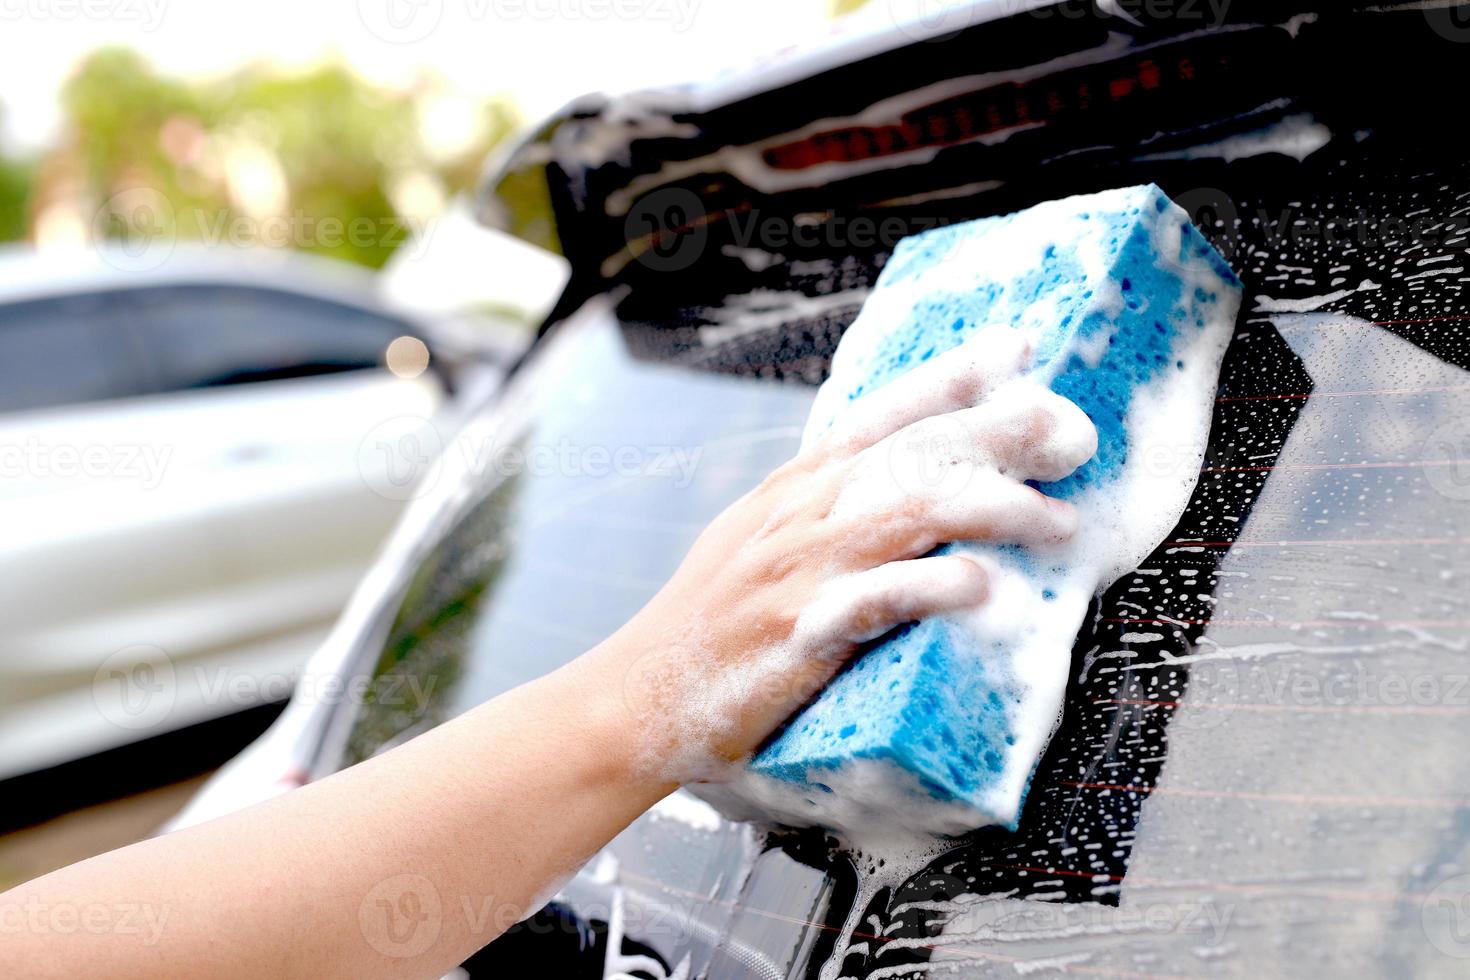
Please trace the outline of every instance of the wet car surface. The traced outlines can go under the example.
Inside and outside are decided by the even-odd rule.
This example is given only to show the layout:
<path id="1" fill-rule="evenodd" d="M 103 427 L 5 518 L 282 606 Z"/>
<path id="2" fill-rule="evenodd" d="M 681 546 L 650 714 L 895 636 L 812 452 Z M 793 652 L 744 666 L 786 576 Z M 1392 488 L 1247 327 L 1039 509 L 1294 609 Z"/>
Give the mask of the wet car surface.
<path id="1" fill-rule="evenodd" d="M 318 758 L 319 774 L 345 766 L 573 658 L 621 625 L 665 581 L 705 522 L 792 454 L 824 365 L 887 255 L 881 240 L 860 246 L 853 231 L 807 244 L 742 233 L 737 217 L 771 215 L 794 227 L 813 197 L 865 202 L 904 229 L 1008 211 L 1062 195 L 1153 180 L 1185 207 L 1246 281 L 1246 296 L 1222 373 L 1206 460 L 1185 517 L 1148 560 L 1101 596 L 1077 640 L 1064 717 L 1034 778 L 1018 832 L 976 831 L 914 875 L 853 905 L 871 871 L 822 834 L 734 825 L 682 792 L 638 821 L 562 893 L 562 907 L 592 926 L 590 976 L 779 977 L 824 977 L 1009 976 L 1043 970 L 1114 976 L 1461 975 L 1470 959 L 1470 647 L 1470 273 L 1470 162 L 1434 118 L 1436 61 L 1466 57 L 1415 11 L 1334 20 L 1287 18 L 1196 38 L 1076 20 L 1044 43 L 1098 54 L 1018 52 L 1061 88 L 1077 84 L 1068 71 L 1137 81 L 1140 58 L 1165 76 L 1219 81 L 1118 113 L 1119 132 L 1159 132 L 1143 149 L 1112 134 L 1022 125 L 1004 142 L 955 141 L 961 160 L 934 158 L 916 172 L 856 167 L 840 182 L 761 192 L 738 165 L 716 174 L 668 166 L 666 142 L 627 163 L 590 165 L 566 181 L 580 196 L 560 207 L 563 241 L 610 241 L 516 379 L 496 426 L 449 447 L 465 460 L 458 494 L 403 592 L 385 605 L 382 637 L 364 645 L 362 668 L 419 682 L 427 700 L 367 705 L 339 719 Z M 1377 40 L 1393 65 L 1307 77 Z M 766 164 L 836 151 L 766 141 Z M 941 72 L 965 35 L 929 47 Z M 991 40 L 1014 28 L 1002 23 L 968 32 Z M 865 210 L 828 203 L 851 221 Z M 493 976 L 495 943 L 481 956 Z"/>

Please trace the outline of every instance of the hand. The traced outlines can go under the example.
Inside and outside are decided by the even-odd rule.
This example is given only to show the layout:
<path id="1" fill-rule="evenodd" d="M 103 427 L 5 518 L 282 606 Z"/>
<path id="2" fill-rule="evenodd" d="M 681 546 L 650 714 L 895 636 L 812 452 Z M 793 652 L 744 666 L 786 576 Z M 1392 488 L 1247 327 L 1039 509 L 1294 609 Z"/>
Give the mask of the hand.
<path id="1" fill-rule="evenodd" d="M 988 573 L 980 563 L 960 555 L 925 556 L 941 543 L 970 540 L 1044 547 L 1069 539 L 1076 527 L 1076 511 L 1065 502 L 1046 497 L 1022 481 L 1062 479 L 1096 451 L 1096 430 L 1077 406 L 1021 374 L 1030 359 L 1030 346 L 1016 330 L 995 328 L 864 397 L 833 429 L 721 514 L 703 533 L 666 587 L 598 653 L 615 658 L 643 771 L 665 783 L 716 780 L 728 765 L 743 759 L 816 694 L 858 647 L 900 624 L 979 605 L 988 595 Z"/>
<path id="2" fill-rule="evenodd" d="M 145 908 L 170 913 L 155 945 L 115 930 L 61 933 L 38 929 L 7 937 L 7 967 L 26 976 L 160 978 L 288 976 L 439 977 L 543 902 L 554 886 L 681 781 L 717 779 L 809 700 L 861 644 L 904 622 L 984 603 L 989 579 L 981 563 L 957 555 L 925 556 L 952 539 L 1013 542 L 1041 549 L 1070 536 L 1077 521 L 1072 508 L 1026 487 L 1022 481 L 1059 479 L 1092 455 L 1096 433 L 1078 408 L 1020 375 L 1030 354 L 1016 333 L 1005 328 L 942 357 L 865 397 L 831 430 L 721 515 L 701 536 L 671 581 L 631 622 L 590 653 L 358 765 L 242 811 L 61 869 L 0 896 L 0 912 L 7 908 Z M 410 897 L 431 925 L 406 947 L 382 911 Z"/>

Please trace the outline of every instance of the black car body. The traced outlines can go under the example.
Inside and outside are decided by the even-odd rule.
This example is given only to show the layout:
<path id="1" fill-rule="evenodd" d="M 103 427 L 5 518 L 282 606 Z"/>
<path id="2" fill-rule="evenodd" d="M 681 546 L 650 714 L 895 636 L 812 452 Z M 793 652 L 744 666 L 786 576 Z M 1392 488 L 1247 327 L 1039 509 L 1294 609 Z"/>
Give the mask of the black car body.
<path id="1" fill-rule="evenodd" d="M 682 793 L 635 823 L 563 891 L 555 906 L 484 950 L 466 969 L 473 975 L 813 978 L 840 951 L 825 977 L 1010 976 L 1041 971 L 1126 976 L 1461 976 L 1470 960 L 1470 592 L 1470 272 L 1470 165 L 1460 131 L 1470 20 L 1464 4 L 1237 2 L 1230 4 L 978 4 L 938 36 L 900 30 L 704 87 L 575 104 L 510 154 L 486 182 L 485 216 L 564 251 L 573 280 L 504 399 L 459 445 L 339 637 L 341 671 L 425 697 L 377 697 L 335 708 L 311 738 L 311 774 L 331 773 L 574 657 L 627 620 L 671 572 L 703 524 L 792 453 L 817 381 L 896 238 L 925 227 L 1015 210 L 1048 198 L 1154 181 L 1184 206 L 1246 281 L 1246 297 L 1222 376 L 1207 457 L 1189 510 L 1146 563 L 1099 598 L 1078 640 L 1063 721 L 1034 778 L 1019 831 L 981 830 L 855 911 L 865 870 L 823 834 L 734 825 Z M 537 221 L 533 200 L 549 201 L 555 226 Z"/>

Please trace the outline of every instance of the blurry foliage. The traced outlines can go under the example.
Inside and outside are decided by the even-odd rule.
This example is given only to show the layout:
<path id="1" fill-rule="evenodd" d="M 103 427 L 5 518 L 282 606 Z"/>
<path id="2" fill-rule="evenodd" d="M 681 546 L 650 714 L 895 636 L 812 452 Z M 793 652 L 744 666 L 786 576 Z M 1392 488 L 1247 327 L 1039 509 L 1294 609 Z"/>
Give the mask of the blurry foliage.
<path id="1" fill-rule="evenodd" d="M 63 90 L 62 99 L 68 126 L 64 143 L 42 160 L 31 212 L 55 199 L 76 202 L 78 215 L 97 234 L 115 237 L 132 233 L 139 190 L 150 195 L 149 220 L 182 239 L 287 245 L 376 268 L 450 197 L 472 186 L 489 150 L 520 123 L 513 106 L 503 101 L 487 102 L 469 130 L 470 138 L 447 148 L 429 145 L 421 115 L 437 93 L 430 82 L 404 91 L 380 89 L 337 64 L 292 74 L 251 66 L 214 81 L 188 82 L 157 74 L 143 58 L 128 50 L 106 49 L 89 57 Z"/>
<path id="2" fill-rule="evenodd" d="M 513 166 L 506 169 L 494 184 L 493 194 L 487 203 L 490 223 L 525 241 L 558 255 L 565 255 L 557 232 L 551 196 L 545 167 L 537 162 L 526 166 Z"/>
<path id="3" fill-rule="evenodd" d="M 828 0 L 828 15 L 832 17 L 839 17 L 853 12 L 866 5 L 869 0 Z"/>
<path id="4" fill-rule="evenodd" d="M 26 208 L 33 179 L 32 168 L 21 162 L 0 157 L 0 242 L 22 238 L 26 229 Z"/>

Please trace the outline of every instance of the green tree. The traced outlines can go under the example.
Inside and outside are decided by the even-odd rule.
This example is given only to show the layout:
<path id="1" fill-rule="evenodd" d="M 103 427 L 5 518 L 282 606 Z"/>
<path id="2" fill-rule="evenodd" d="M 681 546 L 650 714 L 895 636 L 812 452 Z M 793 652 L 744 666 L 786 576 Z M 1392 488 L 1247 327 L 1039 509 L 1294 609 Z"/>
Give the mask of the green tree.
<path id="1" fill-rule="evenodd" d="M 379 268 L 406 238 L 415 217 L 395 202 L 394 188 L 415 181 L 445 197 L 469 187 L 489 149 L 519 124 L 514 107 L 503 101 L 487 103 L 477 139 L 451 159 L 442 159 L 424 141 L 420 115 L 431 84 L 401 92 L 371 86 L 342 65 L 330 65 L 286 75 L 261 67 L 248 67 L 217 81 L 195 84 L 159 75 L 135 52 L 108 48 L 89 57 L 62 93 L 69 137 L 45 169 L 71 175 L 92 210 L 104 208 L 98 227 L 116 235 L 127 231 L 127 214 L 109 214 L 110 202 L 141 186 L 163 197 L 172 233 L 184 239 L 249 239 L 296 247 Z"/>
<path id="2" fill-rule="evenodd" d="M 33 169 L 18 161 L 0 158 L 0 242 L 16 240 L 23 237 L 26 231 L 28 202 L 33 181 Z"/>
<path id="3" fill-rule="evenodd" d="M 7 157 L 0 152 L 0 242 L 11 241 L 22 238 L 25 233 L 31 188 L 34 181 L 34 169 L 29 163 Z"/>

